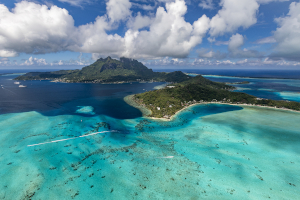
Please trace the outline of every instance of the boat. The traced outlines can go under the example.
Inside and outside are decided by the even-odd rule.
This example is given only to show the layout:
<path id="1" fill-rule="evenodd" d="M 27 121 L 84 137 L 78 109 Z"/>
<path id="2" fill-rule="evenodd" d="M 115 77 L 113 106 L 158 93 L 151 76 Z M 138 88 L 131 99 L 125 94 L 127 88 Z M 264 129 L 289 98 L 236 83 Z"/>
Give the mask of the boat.
<path id="1" fill-rule="evenodd" d="M 20 82 L 14 82 L 14 84 L 20 84 Z"/>
<path id="2" fill-rule="evenodd" d="M 23 85 L 19 85 L 19 87 L 28 87 L 24 85 Z"/>

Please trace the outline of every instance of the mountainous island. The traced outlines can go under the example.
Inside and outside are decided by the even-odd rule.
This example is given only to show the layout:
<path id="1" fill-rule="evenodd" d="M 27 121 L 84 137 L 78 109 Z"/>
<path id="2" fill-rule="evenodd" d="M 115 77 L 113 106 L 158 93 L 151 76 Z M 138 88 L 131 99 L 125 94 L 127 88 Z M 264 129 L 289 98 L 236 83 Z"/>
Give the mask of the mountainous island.
<path id="1" fill-rule="evenodd" d="M 63 70 L 51 72 L 30 72 L 16 78 L 16 80 L 51 80 L 55 82 L 63 82 L 72 83 L 76 82 L 91 83 L 114 83 L 156 81 L 170 82 L 172 83 L 162 89 L 147 92 L 139 94 L 132 95 L 125 97 L 125 101 L 129 104 L 140 109 L 146 116 L 168 119 L 180 110 L 197 103 L 215 103 L 238 104 L 264 106 L 289 109 L 300 111 L 300 103 L 287 101 L 278 101 L 258 98 L 254 96 L 239 92 L 231 92 L 236 87 L 223 83 L 213 82 L 199 75 L 194 77 L 189 76 L 180 71 L 168 73 L 162 72 L 154 72 L 136 60 L 122 57 L 118 60 L 108 57 L 104 59 L 100 58 L 94 63 L 79 70 Z M 242 82 L 240 83 L 230 83 L 233 84 L 246 84 L 250 82 Z"/>
<path id="2" fill-rule="evenodd" d="M 93 83 L 118 83 L 142 81 L 156 81 L 175 82 L 179 82 L 187 80 L 191 77 L 179 71 L 169 73 L 161 72 L 153 72 L 152 69 L 149 69 L 140 62 L 136 60 L 122 57 L 118 60 L 108 57 L 104 59 L 100 58 L 94 63 L 88 66 L 84 67 L 80 70 L 63 70 L 51 72 L 30 72 L 16 78 L 14 80 L 51 80 L 57 82 L 65 82 L 72 83 L 76 82 Z"/>
<path id="3" fill-rule="evenodd" d="M 170 119 L 175 113 L 191 105 L 196 104 L 215 103 L 238 104 L 242 105 L 265 106 L 277 108 L 288 109 L 299 111 L 300 109 L 300 103 L 289 101 L 278 101 L 260 98 L 244 93 L 231 91 L 235 87 L 211 81 L 199 75 L 186 81 L 181 82 L 169 85 L 165 88 L 159 90 L 149 91 L 144 93 L 127 96 L 124 100 L 131 105 L 138 108 L 143 112 L 145 116 Z"/>

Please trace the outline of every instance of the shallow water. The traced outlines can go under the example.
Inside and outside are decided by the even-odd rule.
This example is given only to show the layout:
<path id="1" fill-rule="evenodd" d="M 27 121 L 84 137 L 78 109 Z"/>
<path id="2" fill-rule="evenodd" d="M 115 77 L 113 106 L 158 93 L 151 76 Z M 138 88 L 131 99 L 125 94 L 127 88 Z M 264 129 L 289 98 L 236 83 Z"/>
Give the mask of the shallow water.
<path id="1" fill-rule="evenodd" d="M 247 81 L 251 83 L 247 84 L 231 84 L 236 87 L 236 92 L 242 92 L 262 98 L 272 99 L 277 100 L 284 100 L 295 101 L 300 102 L 300 79 L 281 79 L 259 78 L 252 78 L 236 77 L 222 76 L 208 75 L 204 75 L 204 77 L 209 79 L 213 81 L 222 82 L 240 82 Z"/>
<path id="2" fill-rule="evenodd" d="M 1 170 L 0 197 L 6 199 L 19 199 L 32 197 L 34 199 L 82 199 L 98 197 L 102 199 L 178 199 L 187 198 L 258 199 L 265 199 L 270 197 L 277 199 L 296 199 L 299 193 L 300 174 L 298 168 L 300 161 L 300 123 L 300 113 L 270 109 L 231 106 L 225 105 L 198 105 L 180 113 L 172 122 L 166 122 L 141 118 L 122 120 L 100 115 L 92 117 L 85 117 L 74 115 L 46 116 L 33 112 L 0 115 L 0 140 L 2 144 L 0 148 L 0 161 L 3 165 Z M 32 146 L 29 145 L 72 138 L 91 133 L 99 133 L 94 135 L 74 139 Z M 113 130 L 117 132 L 103 132 Z"/>
<path id="3" fill-rule="evenodd" d="M 299 169 L 300 159 L 300 113 L 274 109 L 211 104 L 193 106 L 181 112 L 171 122 L 143 118 L 138 110 L 127 105 L 122 99 L 126 95 L 151 89 L 162 83 L 111 85 L 58 84 L 47 82 L 25 82 L 30 86 L 21 91 L 6 77 L 2 77 L 1 84 L 5 83 L 6 87 L 16 94 L 2 92 L 0 110 L 0 161 L 1 165 L 0 176 L 0 199 L 148 199 L 297 199 L 299 195 L 300 175 Z M 41 93 L 46 87 L 49 94 Z M 14 104 L 8 99 L 13 99 Z M 54 98 L 52 94 L 58 94 Z"/>

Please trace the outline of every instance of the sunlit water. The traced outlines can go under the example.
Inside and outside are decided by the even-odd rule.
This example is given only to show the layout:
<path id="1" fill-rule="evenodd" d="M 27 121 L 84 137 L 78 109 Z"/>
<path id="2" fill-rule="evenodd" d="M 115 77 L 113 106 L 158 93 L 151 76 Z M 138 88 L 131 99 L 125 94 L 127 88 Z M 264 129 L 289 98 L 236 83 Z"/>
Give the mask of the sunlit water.
<path id="1" fill-rule="evenodd" d="M 4 84 L 12 93 L 2 93 L 0 116 L 0 161 L 1 165 L 0 176 L 0 199 L 135 199 L 295 199 L 299 197 L 300 174 L 299 170 L 300 158 L 300 113 L 263 108 L 222 105 L 200 105 L 191 107 L 180 113 L 171 122 L 142 118 L 140 112 L 124 103 L 122 99 L 126 95 L 151 89 L 161 83 L 111 85 L 83 84 L 69 84 L 32 81 L 23 82 L 29 87 L 20 89 L 8 77 L 0 77 L 0 84 Z"/>
<path id="2" fill-rule="evenodd" d="M 272 99 L 277 100 L 287 100 L 300 102 L 300 79 L 280 79 L 258 78 L 250 78 L 236 77 L 220 76 L 208 75 L 204 75 L 204 77 L 209 79 L 213 81 L 222 82 L 228 82 L 230 83 L 248 81 L 250 84 L 233 84 L 236 88 L 235 92 L 242 92 L 262 98 Z"/>

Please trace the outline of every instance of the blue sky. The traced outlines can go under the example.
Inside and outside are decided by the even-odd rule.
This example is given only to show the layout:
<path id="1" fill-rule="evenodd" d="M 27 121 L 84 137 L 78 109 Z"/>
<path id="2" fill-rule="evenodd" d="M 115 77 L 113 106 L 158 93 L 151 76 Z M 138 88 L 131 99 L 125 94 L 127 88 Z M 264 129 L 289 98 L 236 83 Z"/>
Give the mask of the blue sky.
<path id="1" fill-rule="evenodd" d="M 13 0 L 0 0 L 0 68 L 79 68 L 93 63 L 97 58 L 110 56 L 116 58 L 123 56 L 137 59 L 147 66 L 155 68 L 173 67 L 180 68 L 227 68 L 298 69 L 300 65 L 300 2 L 289 0 L 133 0 L 33 0 L 29 1 Z"/>

